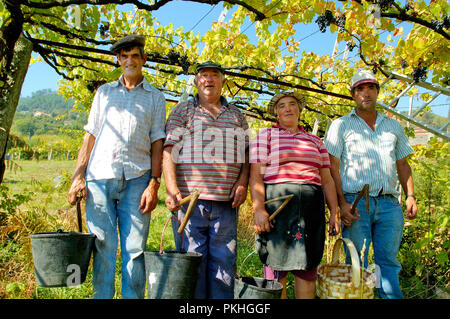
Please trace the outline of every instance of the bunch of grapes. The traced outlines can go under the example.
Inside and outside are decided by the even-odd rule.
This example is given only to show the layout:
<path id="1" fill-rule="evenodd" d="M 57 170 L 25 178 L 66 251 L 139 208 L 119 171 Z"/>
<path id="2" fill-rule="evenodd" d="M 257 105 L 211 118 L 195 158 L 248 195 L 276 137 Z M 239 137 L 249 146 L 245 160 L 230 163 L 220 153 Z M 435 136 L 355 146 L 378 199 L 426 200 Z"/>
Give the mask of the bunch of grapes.
<path id="1" fill-rule="evenodd" d="M 99 27 L 99 32 L 101 36 L 101 37 L 105 37 L 106 36 L 106 32 L 108 31 L 110 26 L 109 22 L 102 22 L 102 23 Z"/>
<path id="2" fill-rule="evenodd" d="M 179 60 L 180 65 L 182 68 L 184 73 L 187 74 L 188 72 L 188 71 L 190 64 L 187 59 L 187 56 L 183 55 Z"/>
<path id="3" fill-rule="evenodd" d="M 344 32 L 345 28 L 346 16 L 344 15 L 341 16 L 336 19 L 336 25 L 338 26 L 339 30 L 339 32 Z"/>
<path id="4" fill-rule="evenodd" d="M 351 42 L 347 42 L 347 44 L 346 44 L 348 48 L 349 51 L 352 52 L 356 45 L 355 44 Z"/>
<path id="5" fill-rule="evenodd" d="M 174 65 L 176 65 L 178 62 L 180 57 L 179 53 L 178 53 L 174 51 L 170 51 L 167 55 L 167 59 L 168 58 L 170 63 Z"/>
<path id="6" fill-rule="evenodd" d="M 167 55 L 167 57 L 169 61 L 172 65 L 178 65 L 182 67 L 184 73 L 187 74 L 190 64 L 188 61 L 187 56 L 184 55 L 182 56 L 178 53 L 172 50 Z"/>
<path id="7" fill-rule="evenodd" d="M 330 10 L 326 10 L 324 14 L 324 15 L 318 17 L 315 22 L 318 24 L 320 32 L 322 32 L 322 33 L 326 32 L 326 28 L 333 22 L 335 22 L 335 19 L 332 12 Z"/>
<path id="8" fill-rule="evenodd" d="M 448 16 L 445 16 L 443 21 L 444 23 L 444 28 L 449 29 L 450 27 L 450 15 L 446 15 Z"/>
<path id="9" fill-rule="evenodd" d="M 88 90 L 92 93 L 99 87 L 107 82 L 104 80 L 91 80 L 90 82 L 89 80 L 86 86 Z"/>
<path id="10" fill-rule="evenodd" d="M 425 81 L 427 77 L 426 67 L 423 67 L 419 66 L 413 70 L 412 75 L 413 78 L 415 83 L 417 83 L 420 81 Z"/>
<path id="11" fill-rule="evenodd" d="M 401 58 L 400 63 L 402 68 L 405 68 L 409 66 L 409 65 L 406 61 L 405 59 Z"/>
<path id="12" fill-rule="evenodd" d="M 382 11 L 386 11 L 387 10 L 391 7 L 394 2 L 394 0 L 378 0 L 378 5 L 380 6 L 380 10 Z"/>

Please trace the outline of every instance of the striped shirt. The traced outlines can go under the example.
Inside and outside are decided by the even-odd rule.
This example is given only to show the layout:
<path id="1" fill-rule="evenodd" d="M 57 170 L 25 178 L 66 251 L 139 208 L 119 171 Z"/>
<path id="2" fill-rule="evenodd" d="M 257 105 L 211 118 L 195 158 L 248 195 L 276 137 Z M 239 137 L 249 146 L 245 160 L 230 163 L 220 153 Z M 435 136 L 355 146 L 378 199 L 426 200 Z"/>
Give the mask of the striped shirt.
<path id="1" fill-rule="evenodd" d="M 344 193 L 358 193 L 366 183 L 370 185 L 369 192 L 370 196 L 376 196 L 380 193 L 398 196 L 398 180 L 396 166 L 396 162 L 412 153 L 413 149 L 409 144 L 403 129 L 398 122 L 378 112 L 374 131 L 369 127 L 363 119 L 359 117 L 353 109 L 350 113 L 334 121 L 331 125 L 326 137 L 325 144 L 330 154 L 340 160 L 340 173 Z"/>
<path id="2" fill-rule="evenodd" d="M 330 168 L 330 163 L 328 153 L 321 139 L 314 135 L 307 132 L 301 127 L 299 127 L 300 131 L 294 134 L 278 125 L 260 131 L 251 145 L 250 152 L 250 163 L 267 163 L 263 179 L 264 183 L 268 184 L 287 183 L 310 184 L 321 185 L 320 168 Z"/>
<path id="3" fill-rule="evenodd" d="M 88 121 L 83 129 L 95 137 L 95 143 L 91 153 L 86 173 L 86 180 L 110 179 L 123 177 L 127 180 L 141 176 L 151 169 L 151 144 L 156 141 L 165 137 L 164 129 L 166 105 L 164 95 L 145 80 L 129 91 L 125 87 L 121 79 L 101 86 L 96 93 L 92 105 Z"/>
<path id="4" fill-rule="evenodd" d="M 225 98 L 221 97 L 222 107 L 215 119 L 211 113 L 200 105 L 199 106 L 198 95 L 192 99 L 178 104 L 171 113 L 166 124 L 167 137 L 164 146 L 173 146 L 172 153 L 172 158 L 176 164 L 176 177 L 177 185 L 183 197 L 189 195 L 194 189 L 198 189 L 200 193 L 199 198 L 207 200 L 228 201 L 232 188 L 239 176 L 242 164 L 245 160 L 245 153 L 248 146 L 248 123 L 237 107 L 228 104 Z"/>

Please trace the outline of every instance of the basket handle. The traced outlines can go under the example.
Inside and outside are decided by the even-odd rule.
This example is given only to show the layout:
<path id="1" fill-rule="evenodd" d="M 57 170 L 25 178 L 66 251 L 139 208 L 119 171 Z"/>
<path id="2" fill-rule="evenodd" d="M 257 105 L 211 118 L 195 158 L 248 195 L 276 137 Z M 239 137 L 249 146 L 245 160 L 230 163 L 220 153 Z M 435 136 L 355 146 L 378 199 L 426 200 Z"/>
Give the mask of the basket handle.
<path id="1" fill-rule="evenodd" d="M 352 283 L 356 288 L 360 286 L 360 265 L 357 251 L 353 243 L 350 239 L 346 238 L 339 238 L 336 242 L 333 249 L 332 260 L 331 264 L 337 265 L 339 261 L 339 256 L 340 252 L 343 247 L 343 243 L 345 243 L 349 251 L 351 256 L 352 276 Z"/>

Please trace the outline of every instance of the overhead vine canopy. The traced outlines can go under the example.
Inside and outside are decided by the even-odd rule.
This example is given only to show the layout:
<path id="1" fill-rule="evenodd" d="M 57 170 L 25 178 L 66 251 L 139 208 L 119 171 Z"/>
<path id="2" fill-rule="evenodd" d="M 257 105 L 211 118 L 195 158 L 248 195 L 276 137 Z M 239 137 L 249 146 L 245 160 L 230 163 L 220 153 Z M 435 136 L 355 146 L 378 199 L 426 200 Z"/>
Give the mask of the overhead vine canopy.
<path id="1" fill-rule="evenodd" d="M 217 61 L 225 67 L 228 81 L 224 94 L 243 103 L 248 110 L 265 119 L 265 100 L 258 99 L 263 95 L 270 96 L 280 90 L 294 88 L 302 90 L 307 99 L 307 107 L 311 112 L 305 113 L 304 123 L 311 126 L 317 115 L 332 118 L 347 113 L 351 106 L 348 82 L 357 68 L 372 68 L 383 81 L 383 71 L 397 72 L 412 77 L 417 81 L 426 79 L 439 86 L 448 87 L 450 75 L 450 29 L 449 5 L 447 0 L 415 1 L 376 0 L 370 1 L 274 0 L 250 0 L 240 1 L 194 0 L 178 1 L 179 6 L 190 6 L 193 2 L 222 6 L 231 13 L 225 21 L 216 23 L 203 35 L 157 22 L 156 11 L 174 0 L 1 0 L 0 5 L 0 28 L 14 27 L 11 32 L 22 32 L 33 44 L 33 50 L 61 76 L 60 91 L 78 102 L 77 107 L 89 108 L 95 88 L 102 83 L 116 80 L 120 73 L 115 57 L 109 51 L 110 45 L 126 34 L 146 35 L 146 51 L 149 57 L 144 71 L 149 81 L 168 95 L 179 97 L 186 89 L 186 84 L 197 63 L 208 60 Z M 319 54 L 314 47 L 302 47 L 302 27 L 312 24 L 320 32 L 332 33 L 339 43 L 346 43 L 346 52 Z M 400 81 L 386 84 L 379 98 L 387 104 L 408 84 Z M 428 92 L 419 97 L 428 101 Z M 3 54 L 5 45 L 1 43 L 0 50 Z M 351 51 L 352 59 L 346 58 Z"/>

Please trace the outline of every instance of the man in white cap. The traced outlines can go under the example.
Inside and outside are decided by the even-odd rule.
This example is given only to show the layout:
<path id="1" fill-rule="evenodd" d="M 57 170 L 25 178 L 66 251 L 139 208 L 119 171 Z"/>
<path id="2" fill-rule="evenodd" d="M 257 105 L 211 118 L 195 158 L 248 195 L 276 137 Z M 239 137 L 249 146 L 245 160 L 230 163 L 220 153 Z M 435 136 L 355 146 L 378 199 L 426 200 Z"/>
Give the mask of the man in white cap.
<path id="1" fill-rule="evenodd" d="M 396 257 L 400 246 L 404 223 L 402 208 L 397 199 L 400 194 L 397 187 L 399 181 L 405 194 L 406 210 L 406 219 L 416 219 L 417 211 L 411 169 L 406 158 L 413 151 L 402 128 L 399 123 L 376 110 L 376 104 L 379 91 L 379 84 L 374 74 L 369 71 L 358 71 L 351 80 L 351 94 L 356 106 L 350 113 L 334 121 L 331 125 L 326 137 L 325 144 L 330 156 L 332 177 L 335 181 L 339 203 L 341 220 L 344 226 L 343 237 L 351 239 L 360 254 L 365 242 L 364 264 L 367 268 L 369 245 L 373 243 L 375 265 L 379 266 L 380 285 L 377 292 L 381 298 L 402 298 L 398 276 L 401 266 Z M 364 196 L 358 203 L 354 215 L 350 211 L 355 199 L 366 183 L 369 185 L 369 211 L 366 215 L 366 201 Z"/>
<path id="2" fill-rule="evenodd" d="M 149 231 L 150 213 L 158 203 L 157 195 L 160 182 L 163 140 L 165 136 L 164 127 L 166 102 L 163 94 L 148 83 L 143 75 L 142 68 L 146 61 L 144 52 L 145 38 L 138 35 L 129 35 L 116 42 L 110 49 L 116 56 L 124 74 L 117 80 L 99 87 L 95 95 L 87 124 L 84 128 L 86 132 L 79 154 L 68 198 L 69 202 L 73 205 L 82 198 L 86 198 L 86 214 L 89 231 L 97 236 L 93 261 L 93 276 L 94 298 L 109 299 L 115 296 L 115 283 L 116 258 L 119 234 L 122 260 L 122 298 L 144 298 L 145 286 L 145 277 L 144 252 Z"/>

